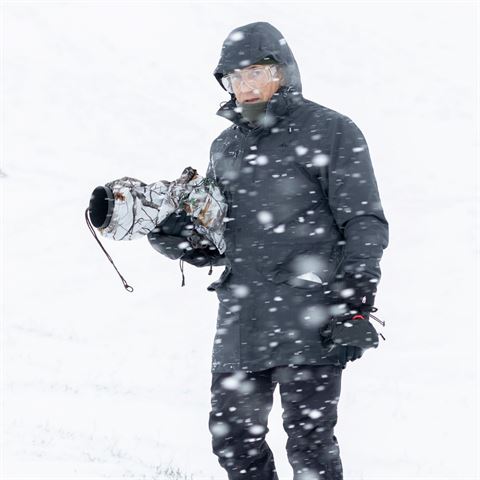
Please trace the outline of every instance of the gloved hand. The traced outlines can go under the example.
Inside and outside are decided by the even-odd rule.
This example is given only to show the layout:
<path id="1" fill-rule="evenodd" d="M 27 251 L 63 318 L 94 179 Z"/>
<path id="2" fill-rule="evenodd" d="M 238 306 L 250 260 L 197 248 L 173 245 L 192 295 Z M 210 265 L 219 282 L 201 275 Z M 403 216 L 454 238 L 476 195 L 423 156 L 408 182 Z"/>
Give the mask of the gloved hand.
<path id="1" fill-rule="evenodd" d="M 346 357 L 347 361 L 354 361 L 357 359 L 361 358 L 365 351 L 366 350 L 361 348 L 353 346 L 347 346 L 346 349 Z"/>
<path id="2" fill-rule="evenodd" d="M 177 260 L 181 259 L 188 263 L 198 267 L 212 265 L 225 265 L 225 255 L 219 253 L 217 249 L 212 245 L 208 246 L 209 242 L 194 232 L 191 217 L 183 211 L 177 213 L 173 213 L 169 216 L 151 232 L 147 236 L 148 240 L 154 249 L 171 260 Z M 187 251 L 184 246 L 187 241 L 193 248 Z M 208 245 L 201 245 L 202 242 Z"/>
<path id="3" fill-rule="evenodd" d="M 368 320 L 361 319 L 359 314 L 355 314 L 348 319 L 343 316 L 337 316 L 332 318 L 326 329 L 321 332 L 322 342 L 326 347 L 332 348 L 336 345 L 341 345 L 345 347 L 345 351 L 346 361 L 354 361 L 362 357 L 366 349 L 372 347 L 376 348 L 378 345 L 378 334 Z"/>
<path id="4" fill-rule="evenodd" d="M 328 325 L 321 333 L 323 342 L 326 346 L 341 345 L 346 347 L 346 353 L 347 361 L 353 361 L 361 357 L 366 349 L 377 347 L 379 342 L 378 333 L 369 320 L 369 312 L 377 310 L 373 306 L 375 289 L 375 285 L 365 280 L 361 281 L 350 275 L 346 274 L 342 280 L 333 286 L 333 304 L 343 305 L 347 308 L 337 313 L 336 309 L 332 309 L 332 317 Z"/>
<path id="5" fill-rule="evenodd" d="M 153 231 L 147 235 L 148 240 L 155 250 L 170 259 L 177 260 L 184 254 L 185 250 L 182 245 L 188 240 L 192 233 L 193 229 L 193 224 L 190 217 L 183 210 L 180 212 L 174 212 L 167 217 L 161 224 L 156 226 Z"/>
<path id="6" fill-rule="evenodd" d="M 168 236 L 179 237 L 179 241 L 180 243 L 182 238 L 188 241 L 193 249 L 198 249 L 207 250 L 208 248 L 209 253 L 218 252 L 217 248 L 207 239 L 194 230 L 191 216 L 182 210 L 181 212 L 174 212 L 167 217 L 154 231 L 158 237 L 162 238 L 166 235 Z"/>
<path id="7" fill-rule="evenodd" d="M 357 347 L 362 349 L 377 348 L 379 341 L 378 334 L 376 330 L 369 320 L 369 312 L 377 310 L 373 306 L 376 289 L 376 283 L 372 283 L 366 275 L 356 277 L 356 276 L 350 273 L 346 273 L 342 279 L 334 285 L 334 303 L 346 305 L 346 309 L 339 313 L 334 313 L 332 321 L 330 340 L 335 344 Z"/>
<path id="8" fill-rule="evenodd" d="M 332 321 L 330 340 L 333 344 L 337 344 L 345 346 L 350 346 L 365 349 L 378 347 L 379 341 L 378 333 L 368 319 L 368 314 L 365 309 L 363 314 L 357 313 L 352 315 L 349 311 L 342 315 L 335 316 Z"/>
<path id="9" fill-rule="evenodd" d="M 174 212 L 167 217 L 160 225 L 158 225 L 154 231 L 159 235 L 169 235 L 181 237 L 188 237 L 192 232 L 193 228 L 193 224 L 190 216 L 183 210 L 179 212 Z"/>
<path id="10" fill-rule="evenodd" d="M 333 349 L 338 342 L 333 341 L 338 338 L 333 336 L 335 318 L 334 320 L 333 318 L 326 328 L 321 332 L 321 336 L 323 345 L 328 348 Z M 344 345 L 345 351 L 346 361 L 354 361 L 357 359 L 361 358 L 366 349 L 357 346 L 351 345 Z"/>

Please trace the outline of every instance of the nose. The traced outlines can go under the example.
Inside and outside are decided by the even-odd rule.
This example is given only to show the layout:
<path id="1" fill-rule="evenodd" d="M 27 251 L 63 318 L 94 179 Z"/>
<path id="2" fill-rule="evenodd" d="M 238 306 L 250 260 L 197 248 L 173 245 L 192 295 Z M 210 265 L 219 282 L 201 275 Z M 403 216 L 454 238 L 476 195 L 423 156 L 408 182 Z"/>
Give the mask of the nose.
<path id="1" fill-rule="evenodd" d="M 243 92 L 247 92 L 251 90 L 251 86 L 250 88 L 243 79 L 241 79 L 240 84 L 240 91 Z"/>

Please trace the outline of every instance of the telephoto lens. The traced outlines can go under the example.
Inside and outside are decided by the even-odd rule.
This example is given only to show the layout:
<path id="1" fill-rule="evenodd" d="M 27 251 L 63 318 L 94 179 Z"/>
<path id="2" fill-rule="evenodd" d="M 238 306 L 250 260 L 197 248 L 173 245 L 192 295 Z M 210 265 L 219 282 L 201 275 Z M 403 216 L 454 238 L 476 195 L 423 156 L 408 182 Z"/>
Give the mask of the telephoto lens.
<path id="1" fill-rule="evenodd" d="M 106 186 L 98 186 L 93 191 L 90 198 L 89 207 L 89 214 L 92 225 L 96 228 L 106 228 L 110 223 L 114 209 L 114 196 L 112 190 Z"/>

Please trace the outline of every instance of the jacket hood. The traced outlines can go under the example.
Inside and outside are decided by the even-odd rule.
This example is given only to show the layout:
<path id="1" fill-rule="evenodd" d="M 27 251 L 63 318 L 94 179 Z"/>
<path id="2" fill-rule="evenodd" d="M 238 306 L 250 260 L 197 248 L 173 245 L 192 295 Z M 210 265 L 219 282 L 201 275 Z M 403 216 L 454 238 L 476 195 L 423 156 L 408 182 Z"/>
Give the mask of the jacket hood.
<path id="1" fill-rule="evenodd" d="M 223 43 L 219 62 L 213 73 L 220 85 L 225 90 L 221 82 L 222 77 L 235 69 L 240 69 L 254 64 L 258 61 L 268 56 L 273 57 L 276 61 L 284 66 L 285 80 L 285 84 L 291 91 L 301 93 L 302 89 L 300 73 L 296 61 L 290 48 L 280 31 L 267 22 L 255 22 L 234 29 L 227 37 Z"/>

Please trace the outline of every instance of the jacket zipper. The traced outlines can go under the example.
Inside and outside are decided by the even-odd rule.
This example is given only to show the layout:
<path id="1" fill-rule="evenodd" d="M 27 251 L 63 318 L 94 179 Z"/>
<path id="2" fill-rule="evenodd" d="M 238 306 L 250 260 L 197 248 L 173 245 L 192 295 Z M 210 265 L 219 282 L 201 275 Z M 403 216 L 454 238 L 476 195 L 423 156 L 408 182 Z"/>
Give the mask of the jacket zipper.
<path id="1" fill-rule="evenodd" d="M 250 130 L 243 139 L 240 147 L 237 151 L 235 157 L 237 161 L 239 168 L 239 175 L 241 175 L 241 171 L 243 168 L 243 157 L 246 149 L 248 137 L 252 134 Z M 235 252 L 236 246 L 236 226 L 234 229 L 235 234 L 233 236 L 233 242 L 232 248 L 233 246 L 233 252 Z M 230 195 L 230 199 L 232 206 L 232 215 L 233 213 L 233 209 L 234 197 L 236 203 L 238 196 L 234 196 L 233 193 Z"/>

